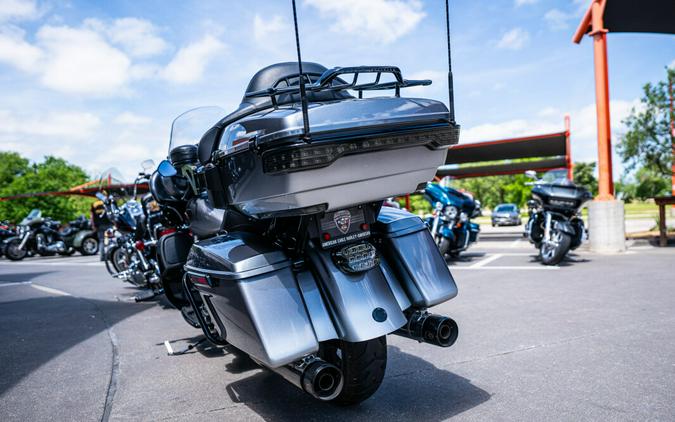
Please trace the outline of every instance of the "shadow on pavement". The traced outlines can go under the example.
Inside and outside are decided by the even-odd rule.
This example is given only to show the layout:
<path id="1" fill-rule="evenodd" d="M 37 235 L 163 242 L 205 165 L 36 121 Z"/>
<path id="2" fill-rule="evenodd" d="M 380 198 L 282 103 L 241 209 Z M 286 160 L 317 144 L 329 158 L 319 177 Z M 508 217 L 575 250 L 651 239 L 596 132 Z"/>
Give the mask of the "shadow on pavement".
<path id="1" fill-rule="evenodd" d="M 455 257 L 446 257 L 446 263 L 450 266 L 457 265 L 457 263 L 471 263 L 475 261 L 478 261 L 484 258 L 487 253 L 485 252 L 462 252 L 459 256 Z"/>
<path id="2" fill-rule="evenodd" d="M 52 271 L 44 271 L 40 272 L 35 272 L 13 273 L 6 273 L 0 274 L 0 284 L 6 283 L 19 282 L 25 282 L 30 281 L 35 278 L 48 274 L 52 273 Z"/>
<path id="3" fill-rule="evenodd" d="M 0 363 L 0 395 L 44 364 L 77 345 L 106 330 L 118 322 L 147 309 L 152 304 L 129 303 L 114 301 L 103 301 L 67 296 L 49 296 L 14 300 L 0 303 Z M 24 273 L 20 275 L 24 281 L 28 274 Z"/>
<path id="4" fill-rule="evenodd" d="M 405 375 L 386 376 L 377 394 L 357 406 L 345 407 L 319 402 L 286 381 L 280 376 L 266 370 L 227 385 L 227 392 L 232 402 L 244 404 L 266 421 L 342 420 L 372 421 L 374 417 L 388 417 L 398 420 L 444 420 L 488 401 L 492 397 L 489 393 L 473 385 L 469 380 L 444 369 L 440 369 L 416 356 L 404 352 L 393 346 L 388 347 L 389 361 L 396 361 L 397 369 Z M 236 351 L 242 355 L 241 360 L 250 369 L 260 369 L 242 352 Z"/>

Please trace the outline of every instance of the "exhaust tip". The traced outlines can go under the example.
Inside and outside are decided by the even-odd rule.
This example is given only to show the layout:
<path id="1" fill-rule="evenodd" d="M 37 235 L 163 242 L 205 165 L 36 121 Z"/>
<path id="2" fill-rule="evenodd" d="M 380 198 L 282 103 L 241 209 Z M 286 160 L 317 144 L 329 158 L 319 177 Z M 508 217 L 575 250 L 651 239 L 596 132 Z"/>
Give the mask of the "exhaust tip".
<path id="1" fill-rule="evenodd" d="M 315 361 L 307 367 L 303 374 L 302 381 L 303 389 L 308 393 L 318 399 L 326 401 L 334 399 L 341 393 L 343 386 L 343 378 L 340 369 L 333 365 L 323 361 Z"/>
<path id="2" fill-rule="evenodd" d="M 438 315 L 431 315 L 424 321 L 424 335 L 428 340 L 429 342 L 434 343 L 442 347 L 449 347 L 454 344 L 458 337 L 458 327 L 456 322 L 450 318 Z"/>

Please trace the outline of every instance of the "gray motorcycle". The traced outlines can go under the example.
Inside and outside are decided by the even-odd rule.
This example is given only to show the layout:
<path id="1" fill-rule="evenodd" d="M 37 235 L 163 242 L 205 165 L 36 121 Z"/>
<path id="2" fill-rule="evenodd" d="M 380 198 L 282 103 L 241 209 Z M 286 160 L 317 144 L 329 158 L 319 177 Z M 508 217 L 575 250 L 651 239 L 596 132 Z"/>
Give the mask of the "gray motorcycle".
<path id="1" fill-rule="evenodd" d="M 401 89 L 432 83 L 404 79 L 399 69 L 392 66 L 328 68 L 315 63 L 290 62 L 271 65 L 254 74 L 238 109 L 229 114 L 215 107 L 192 110 L 178 117 L 172 126 L 168 160 L 162 162 L 150 180 L 151 191 L 176 230 L 158 239 L 158 258 L 165 294 L 192 326 L 200 328 L 207 339 L 217 345 L 231 344 L 249 355 L 258 364 L 273 371 L 317 399 L 344 404 L 357 404 L 375 393 L 383 379 L 387 362 L 386 336 L 391 334 L 442 347 L 450 347 L 458 336 L 458 325 L 449 317 L 431 313 L 428 309 L 455 297 L 458 289 L 446 264 L 422 219 L 406 211 L 382 206 L 384 198 L 415 191 L 433 177 L 446 158 L 448 146 L 458 141 L 459 129 L 450 110 L 440 101 L 400 97 Z M 362 98 L 364 91 L 394 91 L 391 97 Z"/>

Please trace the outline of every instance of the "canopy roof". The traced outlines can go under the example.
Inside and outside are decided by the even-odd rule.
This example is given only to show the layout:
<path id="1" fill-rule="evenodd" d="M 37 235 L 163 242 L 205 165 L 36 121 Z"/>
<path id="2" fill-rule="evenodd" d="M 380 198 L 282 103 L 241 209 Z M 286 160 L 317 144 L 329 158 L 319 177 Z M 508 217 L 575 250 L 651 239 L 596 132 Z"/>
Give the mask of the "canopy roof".
<path id="1" fill-rule="evenodd" d="M 675 0 L 599 0 L 602 7 L 602 23 L 605 29 L 611 32 L 669 33 L 675 35 Z M 584 35 L 590 33 L 592 29 L 592 17 L 591 6 L 590 6 L 574 36 L 574 42 L 579 43 Z M 588 1 L 591 5 L 594 1 Z"/>
<path id="2" fill-rule="evenodd" d="M 563 132 L 485 142 L 454 145 L 449 148 L 446 159 L 445 164 L 452 167 L 440 167 L 437 173 L 438 177 L 450 176 L 456 178 L 479 177 L 522 173 L 527 170 L 545 171 L 561 168 L 569 168 L 570 164 L 569 144 L 568 140 L 569 132 Z M 527 161 L 496 163 L 496 161 L 513 160 L 520 160 L 523 159 L 532 159 Z"/>

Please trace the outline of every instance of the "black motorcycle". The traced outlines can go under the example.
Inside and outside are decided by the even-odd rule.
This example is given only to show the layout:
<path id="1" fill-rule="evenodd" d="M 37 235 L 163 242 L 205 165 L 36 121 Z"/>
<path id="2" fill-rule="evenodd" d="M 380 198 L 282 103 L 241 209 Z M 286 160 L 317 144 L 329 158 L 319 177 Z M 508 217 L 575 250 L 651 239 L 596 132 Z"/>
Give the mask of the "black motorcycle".
<path id="1" fill-rule="evenodd" d="M 130 283 L 138 287 L 148 289 L 150 294 L 142 296 L 137 296 L 135 300 L 142 300 L 150 298 L 163 292 L 159 278 L 159 269 L 156 258 L 156 244 L 162 228 L 161 221 L 161 213 L 154 204 L 154 200 L 150 194 L 146 194 L 138 202 L 136 198 L 136 186 L 140 183 L 146 183 L 150 175 L 142 172 L 134 182 L 134 191 L 129 199 L 118 205 L 118 198 L 113 195 L 104 195 L 100 193 L 96 195 L 104 204 L 108 217 L 114 226 L 106 232 L 105 240 L 105 264 L 108 271 L 113 277 Z M 152 165 L 148 163 L 145 167 Z"/>
<path id="2" fill-rule="evenodd" d="M 2 221 L 0 224 L 0 257 L 4 255 L 6 246 L 6 241 L 16 236 L 16 229 L 7 221 Z"/>
<path id="3" fill-rule="evenodd" d="M 539 180 L 535 171 L 529 171 L 525 175 L 536 180 L 532 184 L 532 199 L 528 200 L 529 219 L 526 224 L 524 234 L 539 250 L 539 258 L 544 265 L 556 265 L 562 261 L 569 250 L 573 250 L 581 245 L 586 236 L 585 226 L 581 216 L 580 209 L 584 203 L 592 198 L 590 192 L 584 188 L 576 185 L 564 177 L 557 177 L 555 172 L 549 173 Z"/>
<path id="4" fill-rule="evenodd" d="M 86 218 L 81 217 L 71 222 L 68 228 L 63 228 L 60 222 L 47 217 L 43 217 L 40 209 L 34 209 L 18 225 L 16 237 L 6 240 L 5 253 L 8 259 L 18 261 L 36 254 L 43 256 L 60 255 L 68 256 L 78 251 L 83 255 L 94 255 L 98 250 L 98 242 Z"/>

